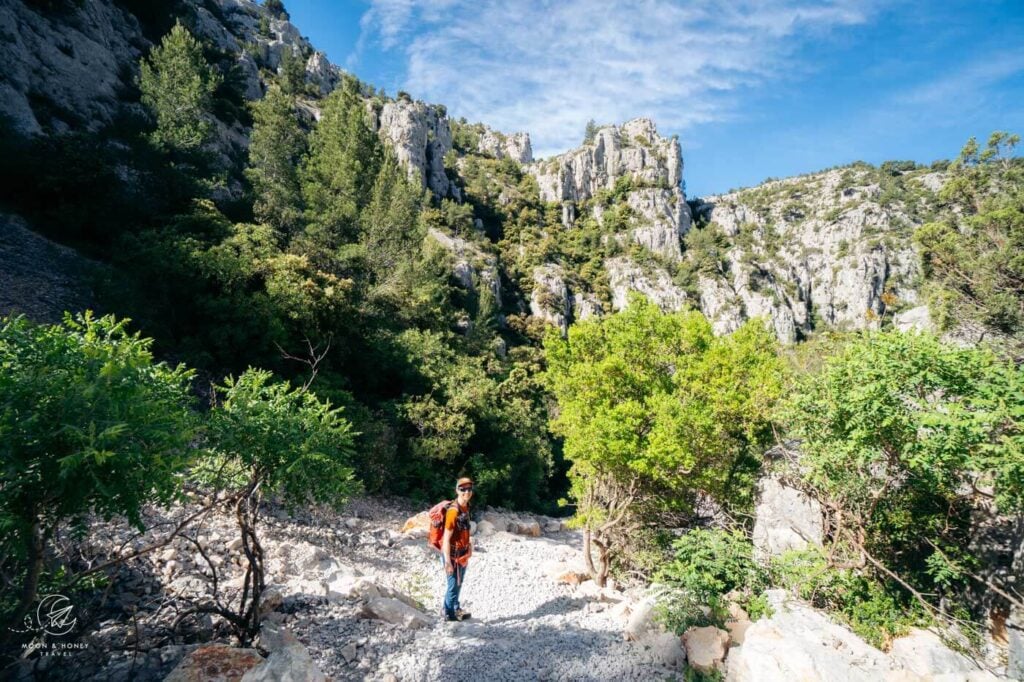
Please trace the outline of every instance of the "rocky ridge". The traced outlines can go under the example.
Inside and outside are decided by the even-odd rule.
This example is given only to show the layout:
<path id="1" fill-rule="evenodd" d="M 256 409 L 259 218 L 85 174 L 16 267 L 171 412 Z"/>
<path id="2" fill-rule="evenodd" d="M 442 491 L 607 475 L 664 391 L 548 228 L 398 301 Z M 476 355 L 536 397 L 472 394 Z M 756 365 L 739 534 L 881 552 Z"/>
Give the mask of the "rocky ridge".
<path id="1" fill-rule="evenodd" d="M 581 147 L 548 159 L 534 160 L 528 134 L 504 134 L 480 125 L 476 154 L 514 161 L 535 179 L 540 202 L 560 207 L 562 228 L 570 233 L 589 221 L 598 225 L 620 253 L 604 257 L 600 286 L 583 286 L 557 261 L 530 268 L 523 310 L 564 330 L 575 320 L 624 307 L 630 291 L 642 292 L 667 311 L 697 306 L 720 334 L 729 332 L 751 317 L 768 317 L 781 341 L 794 342 L 821 327 L 854 329 L 878 326 L 888 319 L 900 329 L 931 325 L 916 293 L 917 261 L 909 235 L 931 210 L 943 174 L 922 169 L 885 171 L 856 165 L 716 196 L 695 205 L 698 230 L 710 225 L 725 241 L 722 257 L 698 266 L 698 255 L 686 249 L 695 220 L 682 189 L 683 163 L 679 140 L 660 136 L 653 121 L 641 117 L 617 126 L 603 126 Z M 97 0 L 76 8 L 47 12 L 16 2 L 0 6 L 0 30 L 10 37 L 0 48 L 8 68 L 0 80 L 0 111 L 21 134 L 101 128 L 126 111 L 138 113 L 138 105 L 123 97 L 136 75 L 138 59 L 152 46 L 136 18 L 112 0 Z M 184 21 L 207 44 L 227 56 L 241 78 L 245 98 L 258 99 L 288 53 L 304 62 L 307 89 L 300 97 L 299 108 L 318 116 L 319 99 L 335 89 L 343 74 L 288 21 L 272 15 L 252 0 L 191 0 Z M 438 196 L 461 200 L 457 166 L 446 168 L 445 157 L 453 151 L 453 126 L 444 107 L 415 101 L 404 95 L 392 100 L 366 92 L 373 123 L 415 181 Z M 226 167 L 244 154 L 248 132 L 241 121 L 218 121 L 217 147 Z M 593 293 L 606 286 L 607 296 Z M 494 261 L 499 276 L 504 265 Z"/>
<path id="2" fill-rule="evenodd" d="M 747 318 L 762 316 L 770 319 L 780 340 L 792 343 L 822 325 L 833 328 L 852 329 L 879 327 L 884 317 L 903 311 L 902 324 L 927 325 L 918 306 L 919 261 L 911 242 L 912 231 L 933 211 L 944 174 L 926 169 L 887 171 L 856 165 L 811 175 L 770 182 L 753 189 L 707 198 L 701 208 L 712 229 L 720 231 L 730 243 L 723 260 L 699 275 L 700 305 L 719 334 L 734 330 Z M 880 185 L 879 176 L 889 183 L 888 189 Z"/>

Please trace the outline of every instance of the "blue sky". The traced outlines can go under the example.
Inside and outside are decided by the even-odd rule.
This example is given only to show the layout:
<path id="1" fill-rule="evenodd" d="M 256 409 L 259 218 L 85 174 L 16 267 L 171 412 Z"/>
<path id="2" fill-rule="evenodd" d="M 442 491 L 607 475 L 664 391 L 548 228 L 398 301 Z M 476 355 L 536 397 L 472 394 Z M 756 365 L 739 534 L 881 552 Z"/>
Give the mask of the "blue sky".
<path id="1" fill-rule="evenodd" d="M 561 152 L 579 144 L 586 122 L 618 123 L 640 115 L 654 118 L 662 134 L 678 134 L 682 143 L 688 196 L 701 196 L 858 160 L 912 159 L 921 162 L 954 157 L 970 135 L 983 139 L 996 128 L 1024 134 L 1024 0 L 717 0 L 284 0 L 294 25 L 334 62 L 390 94 L 404 89 L 417 98 L 447 105 L 450 115 L 483 122 L 505 132 L 529 131 L 536 157 Z"/>

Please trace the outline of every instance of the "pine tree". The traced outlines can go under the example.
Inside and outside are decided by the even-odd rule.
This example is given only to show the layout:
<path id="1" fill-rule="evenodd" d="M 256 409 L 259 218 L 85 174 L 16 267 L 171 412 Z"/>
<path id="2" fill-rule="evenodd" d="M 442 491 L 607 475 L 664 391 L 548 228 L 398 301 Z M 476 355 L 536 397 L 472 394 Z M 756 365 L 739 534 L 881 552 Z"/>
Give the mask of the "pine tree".
<path id="1" fill-rule="evenodd" d="M 359 81 L 352 77 L 345 77 L 342 86 L 325 98 L 320 122 L 310 137 L 310 151 L 300 173 L 303 197 L 306 203 L 312 239 L 322 248 L 332 249 L 341 244 L 354 242 L 358 236 L 358 219 L 360 210 L 368 204 L 381 161 L 382 145 L 368 124 L 367 112 L 360 94 Z"/>
<path id="2" fill-rule="evenodd" d="M 220 77 L 205 60 L 200 44 L 179 21 L 141 64 L 140 86 L 142 93 L 142 103 L 154 113 L 158 126 L 152 134 L 152 140 L 158 146 L 169 151 L 196 152 L 209 138 L 212 128 L 210 117 L 212 97 L 220 82 Z"/>
<path id="3" fill-rule="evenodd" d="M 281 62 L 278 70 L 281 86 L 285 93 L 293 95 L 297 95 L 302 93 L 305 87 L 306 82 L 305 75 L 305 63 L 299 54 L 294 49 L 285 49 L 282 53 L 281 58 Z"/>
<path id="4" fill-rule="evenodd" d="M 302 218 L 302 197 L 298 174 L 298 165 L 305 150 L 306 140 L 295 115 L 294 99 L 273 85 L 263 100 L 253 105 L 254 124 L 249 149 L 249 166 L 245 173 L 252 184 L 256 196 L 254 211 L 257 220 L 270 225 L 284 235 L 292 234 L 299 228 Z"/>
<path id="5" fill-rule="evenodd" d="M 378 281 L 385 279 L 403 259 L 408 258 L 422 240 L 423 235 L 417 221 L 423 198 L 420 189 L 409 181 L 407 174 L 393 154 L 387 153 L 374 185 L 370 202 L 361 215 L 361 220 L 369 265 Z"/>

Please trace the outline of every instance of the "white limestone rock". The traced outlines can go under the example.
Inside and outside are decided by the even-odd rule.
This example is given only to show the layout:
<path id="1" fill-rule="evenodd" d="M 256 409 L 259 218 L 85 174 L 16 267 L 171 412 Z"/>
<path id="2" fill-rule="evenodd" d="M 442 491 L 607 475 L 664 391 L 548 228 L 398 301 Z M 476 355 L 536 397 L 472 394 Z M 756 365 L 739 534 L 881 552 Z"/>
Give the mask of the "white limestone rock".
<path id="1" fill-rule="evenodd" d="M 237 64 L 244 81 L 244 95 L 247 100 L 257 100 L 262 98 L 264 94 L 264 90 L 260 75 L 259 68 L 254 59 L 248 52 L 241 52 L 238 57 Z"/>
<path id="2" fill-rule="evenodd" d="M 242 682 L 324 682 L 328 679 L 317 666 L 306 649 L 292 633 L 282 626 L 269 622 L 264 622 L 261 626 L 259 638 L 260 646 L 269 652 L 268 658 L 261 664 L 247 671 L 242 678 Z"/>
<path id="3" fill-rule="evenodd" d="M 399 161 L 405 165 L 411 179 L 441 197 L 449 196 L 450 183 L 444 168 L 443 157 L 452 147 L 451 131 L 447 116 L 437 107 L 417 101 L 411 101 L 404 98 L 384 104 L 379 116 L 379 134 L 390 143 Z"/>
<path id="4" fill-rule="evenodd" d="M 211 44 L 222 52 L 233 53 L 239 51 L 239 42 L 237 38 L 227 27 L 211 14 L 210 10 L 198 5 L 195 8 L 194 20 L 192 31 L 195 37 Z"/>
<path id="5" fill-rule="evenodd" d="M 633 606 L 626 626 L 624 630 L 624 638 L 628 641 L 641 641 L 651 636 L 658 634 L 662 629 L 655 619 L 655 608 L 656 602 L 654 598 L 649 596 Z"/>
<path id="6" fill-rule="evenodd" d="M 668 274 L 663 269 L 653 266 L 647 269 L 643 268 L 628 257 L 616 257 L 605 260 L 605 267 L 608 273 L 610 287 L 612 291 L 612 302 L 614 310 L 621 310 L 628 305 L 628 293 L 635 291 L 645 295 L 666 312 L 681 310 L 687 304 L 687 294 L 674 284 Z"/>
<path id="7" fill-rule="evenodd" d="M 649 250 L 670 260 L 680 260 L 682 256 L 680 241 L 690 229 L 691 219 L 689 207 L 678 191 L 658 188 L 643 188 L 629 193 L 626 198 L 626 203 L 634 213 L 634 220 L 639 226 L 632 231 L 632 239 Z"/>
<path id="8" fill-rule="evenodd" d="M 597 297 L 592 294 L 582 293 L 574 293 L 572 301 L 573 318 L 575 322 L 589 319 L 593 317 L 598 317 L 604 314 L 604 309 Z"/>
<path id="9" fill-rule="evenodd" d="M 682 668 L 687 660 L 687 651 L 683 648 L 680 638 L 672 633 L 664 632 L 651 637 L 643 643 L 650 651 L 654 659 L 663 665 L 672 668 Z"/>
<path id="10" fill-rule="evenodd" d="M 0 61 L 4 66 L 4 76 L 0 85 L 0 113 L 8 117 L 16 131 L 23 134 L 39 133 L 44 129 L 65 130 L 69 128 L 95 130 L 110 122 L 121 106 L 119 92 L 127 84 L 121 76 L 132 74 L 146 44 L 135 18 L 110 1 L 91 1 L 69 10 L 59 21 L 52 21 L 47 13 L 22 2 L 0 2 Z"/>
<path id="11" fill-rule="evenodd" d="M 827 682 L 877 682 L 898 669 L 887 656 L 816 610 L 797 602 L 788 602 L 783 591 L 770 591 L 768 595 L 776 612 L 771 618 L 758 621 L 747 629 L 743 644 L 730 650 L 726 663 L 725 682 Z"/>
<path id="12" fill-rule="evenodd" d="M 786 485 L 776 477 L 769 476 L 761 479 L 758 484 L 758 501 L 755 511 L 755 522 L 752 534 L 752 540 L 759 557 L 766 558 L 777 556 L 788 550 L 805 548 L 809 545 L 821 545 L 825 526 L 821 504 L 798 490 Z"/>
<path id="13" fill-rule="evenodd" d="M 729 640 L 729 632 L 713 626 L 705 627 L 691 627 L 683 634 L 682 639 L 686 652 L 686 656 L 689 666 L 698 672 L 707 673 L 720 669 L 726 656 Z"/>
<path id="14" fill-rule="evenodd" d="M 533 316 L 559 328 L 564 336 L 567 332 L 572 313 L 571 300 L 563 271 L 560 265 L 547 264 L 534 268 L 532 275 L 534 285 L 531 293 L 530 304 L 530 311 Z"/>
<path id="15" fill-rule="evenodd" d="M 514 133 L 508 135 L 486 128 L 480 137 L 478 145 L 478 151 L 498 159 L 508 158 L 523 164 L 533 162 L 531 142 L 528 133 Z"/>
<path id="16" fill-rule="evenodd" d="M 459 237 L 449 235 L 435 228 L 428 230 L 428 237 L 439 244 L 453 255 L 453 274 L 462 286 L 471 292 L 475 290 L 478 278 L 492 293 L 498 306 L 503 302 L 497 258 L 490 254 L 485 253 L 475 244 Z"/>
<path id="17" fill-rule="evenodd" d="M 906 178 L 908 187 L 916 184 L 919 194 L 885 199 L 869 168 L 849 167 L 778 181 L 769 182 L 752 189 L 707 198 L 700 211 L 732 241 L 720 273 L 703 275 L 700 282 L 702 311 L 714 322 L 716 333 L 728 333 L 749 317 L 769 316 L 780 340 L 788 344 L 811 332 L 817 323 L 841 329 L 878 328 L 893 304 L 911 307 L 893 321 L 901 328 L 927 328 L 928 322 L 923 310 L 913 308 L 919 297 L 915 287 L 920 263 L 909 236 L 915 222 L 935 201 L 934 188 L 942 183 L 942 174 L 920 174 Z"/>
<path id="18" fill-rule="evenodd" d="M 893 319 L 893 326 L 900 331 L 905 332 L 911 331 L 930 332 L 935 331 L 927 305 L 921 305 L 896 314 Z"/>
<path id="19" fill-rule="evenodd" d="M 305 66 L 306 80 L 317 86 L 321 95 L 326 96 L 336 88 L 342 77 L 342 71 L 327 59 L 326 54 L 320 51 L 315 51 L 309 58 Z"/>
<path id="20" fill-rule="evenodd" d="M 965 674 L 980 670 L 978 666 L 964 655 L 951 649 L 933 632 L 916 628 L 909 634 L 893 641 L 890 651 L 891 658 L 903 668 L 923 677 L 951 674 Z"/>
<path id="21" fill-rule="evenodd" d="M 434 621 L 417 609 L 397 599 L 382 597 L 370 599 L 365 605 L 361 614 L 365 618 L 371 618 L 398 625 L 411 630 L 430 626 Z"/>

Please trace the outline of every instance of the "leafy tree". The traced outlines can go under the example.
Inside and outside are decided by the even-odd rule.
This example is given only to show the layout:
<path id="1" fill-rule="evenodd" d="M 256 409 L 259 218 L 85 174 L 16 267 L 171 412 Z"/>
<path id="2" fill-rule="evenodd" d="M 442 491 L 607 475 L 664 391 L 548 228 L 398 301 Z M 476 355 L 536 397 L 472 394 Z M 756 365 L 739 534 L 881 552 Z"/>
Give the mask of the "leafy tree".
<path id="1" fill-rule="evenodd" d="M 342 244 L 354 242 L 358 235 L 358 218 L 360 210 L 369 202 L 381 161 L 382 144 L 370 128 L 358 81 L 347 75 L 342 84 L 324 100 L 321 120 L 310 136 L 310 151 L 300 173 L 309 222 L 308 239 L 312 247 L 331 252 Z"/>
<path id="2" fill-rule="evenodd" d="M 991 136 L 985 149 L 981 151 L 972 137 L 951 167 L 949 177 L 939 196 L 951 206 L 943 220 L 923 225 L 914 236 L 921 253 L 932 310 L 943 329 L 961 326 L 980 328 L 980 336 L 992 331 L 1004 342 L 1010 354 L 1019 356 L 1024 348 L 1024 250 L 1024 160 L 1010 156 L 1020 137 L 999 132 Z"/>
<path id="3" fill-rule="evenodd" d="M 585 144 L 589 144 L 593 142 L 599 129 L 594 119 L 589 119 L 586 125 L 583 143 Z"/>
<path id="4" fill-rule="evenodd" d="M 37 326 L 20 317 L 3 319 L 0 329 L 0 460 L 3 464 L 0 492 L 0 560 L 5 574 L 18 574 L 18 566 L 9 564 L 12 559 L 21 564 L 24 576 L 18 608 L 10 622 L 18 622 L 34 600 L 44 564 L 44 553 L 58 525 L 68 521 L 80 526 L 90 511 L 106 518 L 122 516 L 141 529 L 140 507 L 149 502 L 168 503 L 177 491 L 177 474 L 188 460 L 193 424 L 188 408 L 191 371 L 153 362 L 149 341 L 127 331 L 128 320 L 116 321 L 111 315 L 96 319 L 88 312 L 73 318 L 67 313 L 62 325 Z"/>
<path id="5" fill-rule="evenodd" d="M 256 196 L 254 212 L 257 219 L 270 225 L 283 235 L 292 235 L 300 228 L 303 215 L 302 197 L 298 174 L 298 164 L 305 150 L 306 140 L 295 115 L 294 100 L 278 88 L 272 86 L 263 99 L 253 105 L 254 124 L 249 147 L 249 164 L 246 175 L 252 184 Z"/>
<path id="6" fill-rule="evenodd" d="M 545 340 L 549 388 L 558 402 L 557 416 L 550 426 L 564 439 L 564 455 L 571 464 L 572 493 L 577 502 L 577 518 L 584 528 L 585 559 L 598 584 L 604 584 L 615 547 L 639 529 L 639 521 L 648 511 L 690 507 L 698 493 L 703 493 L 730 507 L 748 504 L 761 448 L 771 436 L 768 415 L 781 390 L 781 373 L 773 337 L 759 320 L 750 322 L 729 337 L 715 338 L 706 319 L 698 312 L 664 314 L 644 297 L 634 296 L 625 310 L 607 318 L 575 324 L 564 341 L 553 331 Z M 599 550 L 600 566 L 595 570 L 589 557 L 592 542 Z"/>
<path id="7" fill-rule="evenodd" d="M 928 335 L 888 332 L 861 334 L 825 362 L 821 370 L 801 380 L 784 410 L 795 437 L 801 438 L 806 481 L 826 504 L 832 517 L 833 559 L 884 582 L 894 581 L 926 611 L 937 615 L 939 599 L 955 600 L 970 580 L 982 580 L 974 573 L 978 558 L 969 550 L 972 525 L 995 513 L 1017 513 L 1024 503 L 1024 371 L 982 350 L 950 348 Z"/>
<path id="8" fill-rule="evenodd" d="M 212 96 L 219 84 L 220 78 L 205 60 L 201 45 L 179 21 L 164 38 L 159 46 L 153 48 L 148 58 L 141 61 L 140 87 L 142 92 L 142 101 L 156 117 L 157 126 L 152 135 L 153 142 L 158 146 L 169 151 L 196 152 L 209 138 L 212 128 L 209 118 Z"/>
<path id="9" fill-rule="evenodd" d="M 263 551 L 257 536 L 260 501 L 264 495 L 280 495 L 285 503 L 293 506 L 309 502 L 326 503 L 339 507 L 360 488 L 349 464 L 354 433 L 340 410 L 321 401 L 304 387 L 295 389 L 282 382 L 271 382 L 271 372 L 250 369 L 237 379 L 229 377 L 216 390 L 222 401 L 209 415 L 208 435 L 213 454 L 204 471 L 209 480 L 232 491 L 227 499 L 234 504 L 247 565 L 239 607 L 234 612 L 217 603 L 200 609 L 221 614 L 233 625 L 244 643 L 249 643 L 259 630 L 260 619 L 259 604 L 265 584 Z"/>

